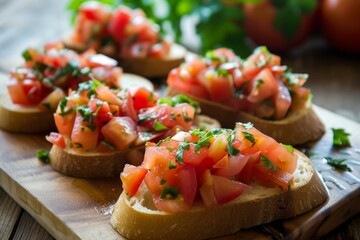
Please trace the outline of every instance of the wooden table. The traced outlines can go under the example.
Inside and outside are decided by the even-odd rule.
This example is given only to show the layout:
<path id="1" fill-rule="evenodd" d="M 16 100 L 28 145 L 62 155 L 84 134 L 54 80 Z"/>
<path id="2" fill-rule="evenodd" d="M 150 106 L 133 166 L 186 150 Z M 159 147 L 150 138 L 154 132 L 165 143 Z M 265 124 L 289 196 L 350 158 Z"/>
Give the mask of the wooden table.
<path id="1" fill-rule="evenodd" d="M 294 72 L 306 72 L 310 74 L 310 79 L 306 86 L 311 88 L 314 96 L 313 101 L 318 105 L 360 123 L 360 58 L 353 56 L 341 55 L 330 50 L 321 38 L 314 38 L 297 51 L 284 58 L 284 62 L 293 68 Z M 28 46 L 37 46 L 48 41 L 60 39 L 69 28 L 69 17 L 65 12 L 66 0 L 29 0 L 25 1 L 17 0 L 0 0 L 0 72 L 7 73 L 19 60 L 21 51 Z M 51 235 L 42 227 L 24 210 L 0 187 L 0 239 L 54 239 Z M 360 214 L 354 217 L 325 236 L 324 239 L 360 239 Z"/>

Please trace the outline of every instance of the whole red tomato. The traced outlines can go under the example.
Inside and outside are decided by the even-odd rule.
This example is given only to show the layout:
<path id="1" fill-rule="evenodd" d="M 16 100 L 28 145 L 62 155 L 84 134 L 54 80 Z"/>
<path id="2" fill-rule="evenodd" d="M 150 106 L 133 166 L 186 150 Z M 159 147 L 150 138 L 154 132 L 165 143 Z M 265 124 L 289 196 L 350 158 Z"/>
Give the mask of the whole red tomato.
<path id="1" fill-rule="evenodd" d="M 325 35 L 330 44 L 334 47 L 340 50 L 348 52 L 360 52 L 360 0 L 321 0 L 321 18 L 322 28 Z"/>
<path id="2" fill-rule="evenodd" d="M 307 15 L 301 16 L 301 21 L 300 28 L 292 39 L 287 39 L 282 32 L 274 27 L 274 21 L 277 13 L 275 8 L 272 4 L 270 0 L 264 0 L 259 3 L 250 3 L 244 4 L 243 8 L 245 16 L 244 28 L 247 34 L 256 44 L 261 45 L 266 45 L 271 51 L 278 52 L 283 52 L 288 50 L 296 46 L 305 40 L 312 30 L 314 23 L 314 13 Z"/>

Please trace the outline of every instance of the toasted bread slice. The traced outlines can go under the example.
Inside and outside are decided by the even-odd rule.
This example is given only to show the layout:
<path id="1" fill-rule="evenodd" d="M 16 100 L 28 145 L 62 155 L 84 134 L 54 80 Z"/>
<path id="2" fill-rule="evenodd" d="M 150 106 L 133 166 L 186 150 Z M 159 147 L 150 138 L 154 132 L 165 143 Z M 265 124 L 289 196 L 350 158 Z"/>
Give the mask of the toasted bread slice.
<path id="1" fill-rule="evenodd" d="M 0 103 L 0 128 L 7 131 L 17 133 L 38 133 L 49 132 L 56 129 L 53 114 L 54 112 L 50 110 L 43 110 L 35 106 L 25 106 L 13 104 L 8 93 L 6 92 L 1 96 Z M 146 88 L 149 90 L 154 91 L 154 87 L 152 83 L 148 80 L 140 76 L 132 74 L 124 73 L 121 78 L 120 82 L 121 88 L 126 88 L 134 86 L 138 86 Z"/>
<path id="2" fill-rule="evenodd" d="M 180 65 L 184 61 L 187 50 L 184 47 L 177 44 L 172 44 L 169 55 L 164 58 L 157 58 L 153 57 L 145 58 L 121 58 L 111 53 L 99 50 L 99 52 L 109 56 L 119 61 L 119 64 L 125 71 L 137 74 L 142 76 L 151 78 L 156 77 L 163 77 L 167 75 L 170 70 Z M 69 37 L 65 37 L 63 41 L 66 47 L 74 50 L 78 52 L 84 52 L 89 47 L 76 43 L 72 42 Z"/>
<path id="3" fill-rule="evenodd" d="M 211 208 L 207 208 L 199 203 L 194 204 L 190 211 L 179 213 L 168 213 L 157 210 L 153 204 L 151 194 L 147 189 L 145 185 L 142 185 L 137 194 L 131 197 L 123 191 L 116 204 L 111 219 L 112 226 L 123 236 L 130 239 L 199 239 L 210 238 L 234 233 L 242 229 L 270 222 L 278 219 L 294 217 L 310 210 L 323 203 L 329 197 L 326 188 L 317 173 L 313 168 L 310 160 L 304 155 L 298 151 L 296 153 L 299 157 L 298 166 L 290 190 L 284 191 L 277 187 L 270 188 L 262 186 L 255 182 L 251 184 L 252 188 L 231 202 Z"/>
<path id="4" fill-rule="evenodd" d="M 138 145 L 125 151 L 116 151 L 107 153 L 89 152 L 80 154 L 70 149 L 63 149 L 55 145 L 53 145 L 49 153 L 50 163 L 52 168 L 65 175 L 82 178 L 102 178 L 118 176 L 126 163 L 130 163 L 134 165 L 140 165 L 143 159 L 145 148 L 145 141 L 142 145 Z M 206 129 L 219 128 L 221 124 L 216 120 L 206 116 L 198 115 L 194 121 L 194 126 L 201 127 Z"/>
<path id="5" fill-rule="evenodd" d="M 252 122 L 256 128 L 265 134 L 274 138 L 279 142 L 286 144 L 295 145 L 302 144 L 319 139 L 325 132 L 325 128 L 322 122 L 312 108 L 312 104 L 308 103 L 303 109 L 296 111 L 289 112 L 289 113 L 284 119 L 278 120 L 265 120 L 241 111 L 236 112 L 230 108 L 218 103 L 190 96 L 199 103 L 202 110 L 202 113 L 211 117 L 218 119 L 222 126 L 228 128 L 233 128 L 235 122 Z M 165 95 L 172 96 L 180 93 L 179 91 L 169 86 Z"/>

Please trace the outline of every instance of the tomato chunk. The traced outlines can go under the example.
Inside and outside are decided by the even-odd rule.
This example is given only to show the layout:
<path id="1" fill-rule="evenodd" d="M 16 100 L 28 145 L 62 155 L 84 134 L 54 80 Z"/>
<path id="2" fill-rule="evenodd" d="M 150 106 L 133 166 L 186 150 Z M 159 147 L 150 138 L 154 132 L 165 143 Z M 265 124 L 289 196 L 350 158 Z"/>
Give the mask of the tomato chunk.
<path id="1" fill-rule="evenodd" d="M 134 196 L 138 190 L 144 178 L 148 171 L 144 168 L 140 166 L 136 167 L 128 164 L 126 164 L 123 171 L 120 176 L 122 183 L 123 188 L 126 192 L 132 196 Z"/>

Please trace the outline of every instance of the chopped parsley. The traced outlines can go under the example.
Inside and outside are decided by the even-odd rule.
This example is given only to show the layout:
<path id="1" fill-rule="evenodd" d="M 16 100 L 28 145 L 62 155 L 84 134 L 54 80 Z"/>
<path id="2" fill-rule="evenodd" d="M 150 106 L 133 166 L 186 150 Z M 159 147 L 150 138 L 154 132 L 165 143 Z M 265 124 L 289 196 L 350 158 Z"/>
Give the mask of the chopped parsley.
<path id="1" fill-rule="evenodd" d="M 157 117 L 156 114 L 151 114 L 147 116 L 143 116 L 139 117 L 139 119 L 138 123 L 140 124 L 148 120 L 153 119 Z"/>
<path id="2" fill-rule="evenodd" d="M 293 146 L 280 143 L 280 145 L 281 145 L 287 149 L 292 153 L 294 152 L 294 147 Z"/>
<path id="3" fill-rule="evenodd" d="M 332 128 L 333 136 L 333 145 L 339 147 L 349 146 L 351 145 L 348 136 L 349 138 L 350 134 L 346 132 L 343 128 L 337 128 L 339 129 Z"/>
<path id="4" fill-rule="evenodd" d="M 164 188 L 161 193 L 160 198 L 163 199 L 176 199 L 180 193 L 178 189 L 176 187 L 168 186 Z"/>
<path id="5" fill-rule="evenodd" d="M 37 152 L 36 152 L 38 160 L 39 160 L 44 163 L 48 163 L 50 162 L 49 153 L 49 152 L 42 150 L 37 150 Z"/>
<path id="6" fill-rule="evenodd" d="M 166 182 L 166 180 L 162 178 L 160 181 L 160 185 L 164 185 Z"/>
<path id="7" fill-rule="evenodd" d="M 172 147 L 166 147 L 166 149 L 170 152 L 171 152 L 175 149 Z"/>
<path id="8" fill-rule="evenodd" d="M 79 84 L 79 87 L 77 91 L 78 92 L 80 93 L 84 91 L 88 91 L 87 97 L 88 95 L 89 99 L 90 97 L 96 94 L 96 88 L 102 84 L 101 82 L 95 79 L 91 80 L 93 81 L 84 82 Z"/>
<path id="9" fill-rule="evenodd" d="M 26 49 L 26 50 L 22 52 L 22 56 L 26 62 L 29 61 L 33 60 L 32 59 L 31 55 L 30 54 L 28 49 Z"/>
<path id="10" fill-rule="evenodd" d="M 209 140 L 214 136 L 213 132 L 209 131 L 204 134 L 202 134 L 200 139 L 195 146 L 195 151 L 198 155 L 200 153 L 200 149 L 204 147 L 208 147 L 210 146 L 210 142 Z"/>
<path id="11" fill-rule="evenodd" d="M 197 101 L 195 101 L 183 94 L 179 94 L 171 98 L 169 97 L 165 97 L 161 98 L 158 100 L 158 104 L 165 104 L 169 105 L 173 107 L 179 104 L 183 103 L 187 103 L 194 107 L 195 108 L 195 112 L 197 112 L 199 108 L 199 105 Z"/>
<path id="12" fill-rule="evenodd" d="M 259 89 L 262 84 L 264 84 L 264 80 L 262 79 L 258 79 L 255 86 L 256 89 Z"/>
<path id="13" fill-rule="evenodd" d="M 66 111 L 65 110 L 66 104 L 67 106 L 67 101 L 68 101 L 66 97 L 62 97 L 62 98 L 59 105 L 60 109 L 60 116 L 64 116 L 72 112 L 73 110 L 73 108 L 71 108 Z"/>
<path id="14" fill-rule="evenodd" d="M 265 154 L 262 154 L 261 159 L 262 163 L 261 165 L 271 170 L 277 171 L 280 169 L 272 163 Z"/>
<path id="15" fill-rule="evenodd" d="M 330 165 L 336 168 L 337 169 L 339 169 L 345 171 L 352 171 L 350 167 L 346 164 L 345 165 L 346 159 L 336 159 L 329 157 L 325 157 L 325 159 L 329 165 Z"/>
<path id="16" fill-rule="evenodd" d="M 176 164 L 175 164 L 171 161 L 169 161 L 169 169 L 175 169 L 176 168 Z"/>
<path id="17" fill-rule="evenodd" d="M 46 109 L 50 110 L 51 106 L 50 103 L 42 103 L 41 105 L 45 107 Z"/>
<path id="18" fill-rule="evenodd" d="M 217 75 L 220 77 L 221 76 L 225 77 L 229 75 L 228 71 L 226 69 L 222 69 L 220 68 L 216 70 Z"/>
<path id="19" fill-rule="evenodd" d="M 189 150 L 190 148 L 190 144 L 186 142 L 181 142 L 179 145 L 177 152 L 176 150 L 175 158 L 176 162 L 177 162 L 182 165 L 183 163 L 183 158 L 184 152 L 185 150 Z"/>
<path id="20" fill-rule="evenodd" d="M 154 122 L 154 126 L 153 126 L 155 131 L 161 131 L 166 130 L 169 128 L 167 127 L 161 123 L 156 120 Z"/>
<path id="21" fill-rule="evenodd" d="M 230 135 L 227 139 L 228 143 L 227 147 L 228 151 L 229 154 L 232 155 L 236 156 L 237 155 L 240 153 L 240 150 L 234 147 L 233 144 L 234 139 L 235 141 L 235 136 L 236 132 L 237 131 L 233 130 Z"/>
<path id="22" fill-rule="evenodd" d="M 166 138 L 161 140 L 155 145 L 158 146 L 162 146 L 160 145 L 164 142 L 168 142 L 172 139 L 169 137 Z"/>
<path id="23" fill-rule="evenodd" d="M 252 143 L 252 147 L 256 142 L 256 140 L 254 136 L 253 135 L 253 134 L 243 131 L 242 132 L 242 133 L 245 138 L 246 139 Z"/>
<path id="24" fill-rule="evenodd" d="M 83 148 L 83 145 L 82 144 L 78 142 L 74 142 L 75 148 Z"/>

